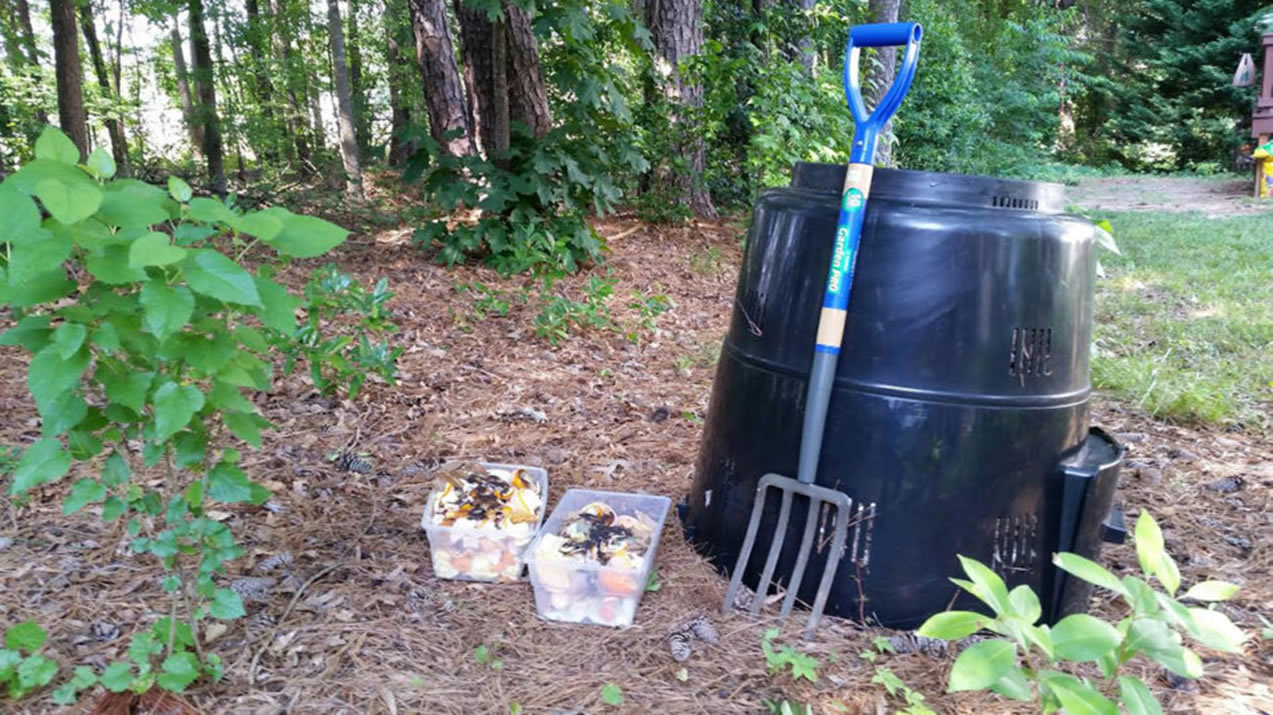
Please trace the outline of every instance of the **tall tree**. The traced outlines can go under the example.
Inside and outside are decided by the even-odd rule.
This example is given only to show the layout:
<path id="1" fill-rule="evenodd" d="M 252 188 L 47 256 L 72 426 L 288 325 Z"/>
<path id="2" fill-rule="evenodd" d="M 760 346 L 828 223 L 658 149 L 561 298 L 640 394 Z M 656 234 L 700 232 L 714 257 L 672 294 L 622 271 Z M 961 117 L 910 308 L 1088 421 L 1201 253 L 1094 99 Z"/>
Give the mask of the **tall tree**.
<path id="1" fill-rule="evenodd" d="M 347 66 L 342 23 L 337 0 L 328 0 L 328 21 L 337 99 L 340 137 L 340 150 L 346 178 L 346 191 L 349 195 L 361 198 L 363 194 L 360 152 L 356 134 L 355 123 Z"/>
<path id="2" fill-rule="evenodd" d="M 210 42 L 205 28 L 203 0 L 189 0 L 188 9 L 192 48 L 193 76 L 197 101 L 194 114 L 197 123 L 201 126 L 203 153 L 212 190 L 219 195 L 226 194 L 226 184 L 222 140 L 217 112 L 215 79 Z"/>
<path id="3" fill-rule="evenodd" d="M 59 122 L 62 129 L 74 142 L 83 156 L 87 156 L 90 147 L 87 126 L 87 117 L 83 101 L 82 84 L 82 69 L 79 52 L 78 34 L 76 28 L 75 0 L 50 0 L 50 16 L 54 42 Z"/>
<path id="4" fill-rule="evenodd" d="M 444 153 L 455 155 L 471 154 L 475 152 L 473 129 L 469 120 L 464 88 L 457 67 L 443 0 L 408 0 L 416 49 L 416 58 L 423 82 L 430 133 Z"/>
<path id="5" fill-rule="evenodd" d="M 269 25 L 262 16 L 258 0 L 245 0 L 246 23 L 244 37 L 247 44 L 253 82 L 253 92 L 259 106 L 264 123 L 268 129 L 267 144 L 261 151 L 261 157 L 271 163 L 277 158 L 278 149 L 275 143 L 274 100 L 274 90 L 266 57 L 266 40 L 269 36 Z"/>
<path id="6" fill-rule="evenodd" d="M 693 114 L 703 104 L 703 91 L 701 86 L 686 81 L 680 70 L 681 62 L 700 53 L 703 43 L 702 0 L 659 0 L 647 2 L 646 19 L 656 51 L 656 65 L 660 66 L 660 73 L 665 75 L 664 93 L 667 99 L 677 110 L 674 124 L 683 140 L 681 151 L 689 160 L 689 172 L 675 177 L 680 187 L 681 196 L 696 216 L 713 217 L 716 211 L 703 181 L 706 164 L 706 148 L 701 134 L 694 125 Z"/>
<path id="7" fill-rule="evenodd" d="M 181 104 L 182 115 L 189 134 L 193 149 L 197 152 L 203 152 L 203 138 L 201 125 L 195 118 L 193 95 L 191 90 L 182 36 L 179 27 L 177 14 L 173 13 L 169 34 L 173 57 L 177 88 Z"/>
<path id="8" fill-rule="evenodd" d="M 292 39 L 293 33 L 286 0 L 271 0 L 274 50 L 282 70 L 288 103 L 287 127 L 294 139 L 294 146 L 303 171 L 307 171 L 311 158 L 311 152 L 305 115 L 306 107 L 304 92 L 305 84 L 302 80 L 304 69 L 294 49 Z"/>
<path id="9" fill-rule="evenodd" d="M 409 24 L 400 18 L 398 10 L 400 6 L 392 0 L 387 0 L 383 18 L 386 36 L 386 57 L 389 99 L 391 114 L 391 131 L 389 140 L 388 163 L 392 165 L 398 165 L 405 161 L 415 150 L 403 136 L 411 123 L 410 108 L 400 90 L 398 78 L 405 61 L 402 55 L 401 47 L 406 44 L 405 35 L 401 30 Z"/>
<path id="10" fill-rule="evenodd" d="M 370 115 L 363 78 L 363 64 L 360 33 L 359 32 L 359 0 L 349 0 L 348 38 L 347 51 L 350 89 L 357 140 L 360 156 L 366 157 L 370 149 Z"/>
<path id="11" fill-rule="evenodd" d="M 16 0 L 16 8 L 17 20 L 21 30 L 22 44 L 25 49 L 29 62 L 33 65 L 39 66 L 39 56 L 33 31 L 28 0 Z"/>
<path id="12" fill-rule="evenodd" d="M 484 9 L 470 6 L 462 0 L 455 0 L 454 7 L 461 31 L 461 49 L 475 135 L 488 156 L 493 152 L 512 122 L 522 122 L 537 138 L 546 135 L 553 127 L 538 55 L 537 43 L 529 17 L 519 8 L 506 4 L 502 22 L 492 22 Z M 504 58 L 501 62 L 496 60 L 497 52 Z M 502 121 L 505 111 L 509 121 Z"/>
<path id="13" fill-rule="evenodd" d="M 91 0 L 79 0 L 79 11 L 82 30 L 97 80 L 104 97 L 110 99 L 118 99 L 117 87 L 112 87 L 108 70 L 103 57 L 98 39 Z M 113 157 L 119 173 L 128 174 L 128 152 L 124 126 L 119 117 L 113 115 L 106 118 L 105 122 L 111 142 Z"/>
<path id="14" fill-rule="evenodd" d="M 869 72 L 866 101 L 868 107 L 873 108 L 883 96 L 894 78 L 896 69 L 896 47 L 881 47 L 876 49 L 878 61 L 872 65 L 873 69 Z M 869 0 L 869 12 L 872 23 L 892 23 L 898 21 L 900 0 Z M 884 167 L 892 166 L 892 148 L 895 137 L 892 131 L 892 120 L 883 129 L 876 153 L 875 164 Z"/>

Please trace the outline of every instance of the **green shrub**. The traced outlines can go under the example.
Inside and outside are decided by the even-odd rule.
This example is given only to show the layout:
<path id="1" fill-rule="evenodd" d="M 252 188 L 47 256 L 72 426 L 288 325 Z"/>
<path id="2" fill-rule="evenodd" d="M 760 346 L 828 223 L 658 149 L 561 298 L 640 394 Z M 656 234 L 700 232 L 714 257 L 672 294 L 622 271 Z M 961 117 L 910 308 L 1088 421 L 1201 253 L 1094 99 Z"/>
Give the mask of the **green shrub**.
<path id="1" fill-rule="evenodd" d="M 272 279 L 268 266 L 254 273 L 242 264 L 247 251 L 260 245 L 283 260 L 318 257 L 345 241 L 348 232 L 330 223 L 277 208 L 244 213 L 217 199 L 195 197 L 181 179 L 170 179 L 167 191 L 135 180 L 115 179 L 112 158 L 99 147 L 81 167 L 77 147 L 52 127 L 35 142 L 35 159 L 0 183 L 0 244 L 0 303 L 9 308 L 16 325 L 0 337 L 0 344 L 21 346 L 31 354 L 26 381 L 41 418 L 41 438 L 22 452 L 7 489 L 14 496 L 63 479 L 79 461 L 81 477 L 71 486 L 62 510 L 68 515 L 96 503 L 108 523 L 124 519 L 134 553 L 155 556 L 167 572 L 162 588 L 171 595 L 170 613 L 184 612 L 185 621 L 166 620 L 163 634 L 139 634 L 130 653 L 138 669 L 114 667 L 108 686 L 181 690 L 203 674 L 218 677 L 221 664 L 214 654 L 197 655 L 198 622 L 205 619 L 235 619 L 245 613 L 239 595 L 217 584 L 227 562 L 242 554 L 227 525 L 204 515 L 214 504 L 263 503 L 271 494 L 242 470 L 234 438 L 259 449 L 262 430 L 271 426 L 243 391 L 269 391 L 277 345 L 297 335 L 295 310 L 307 304 Z M 160 472 L 163 479 L 140 478 L 147 469 Z"/>

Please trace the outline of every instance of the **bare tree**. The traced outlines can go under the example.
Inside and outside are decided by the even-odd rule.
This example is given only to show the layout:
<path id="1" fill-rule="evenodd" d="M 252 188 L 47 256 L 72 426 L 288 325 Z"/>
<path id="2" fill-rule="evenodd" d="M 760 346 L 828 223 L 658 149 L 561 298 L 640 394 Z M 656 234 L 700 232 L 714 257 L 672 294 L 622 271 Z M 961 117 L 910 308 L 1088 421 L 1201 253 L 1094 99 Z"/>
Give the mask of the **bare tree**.
<path id="1" fill-rule="evenodd" d="M 472 154 L 476 152 L 472 127 L 468 117 L 464 88 L 457 66 L 444 6 L 441 0 L 408 0 L 416 49 L 417 62 L 423 82 L 430 132 L 442 151 L 452 155 Z"/>
<path id="2" fill-rule="evenodd" d="M 661 65 L 660 73 L 666 73 L 664 93 L 669 102 L 678 108 L 675 119 L 679 135 L 683 137 L 682 153 L 689 158 L 689 172 L 672 178 L 679 184 L 681 196 L 696 216 L 715 217 L 716 211 L 703 181 L 706 164 L 705 143 L 693 123 L 694 110 L 703 106 L 703 87 L 685 81 L 679 68 L 681 62 L 700 53 L 703 42 L 702 0 L 652 0 L 646 4 L 647 23 L 652 35 L 656 53 L 656 65 Z"/>
<path id="3" fill-rule="evenodd" d="M 219 195 L 226 194 L 226 183 L 222 141 L 217 113 L 215 81 L 210 44 L 205 28 L 203 0 L 189 0 L 188 9 L 192 48 L 193 76 L 197 101 L 194 112 L 195 121 L 201 126 L 203 154 L 207 165 L 207 172 L 213 191 Z"/>
<path id="4" fill-rule="evenodd" d="M 91 0 L 79 0 L 79 11 L 82 30 L 99 86 L 106 98 L 118 98 L 117 87 L 113 88 L 110 81 L 110 76 L 103 57 L 97 35 Z M 128 174 L 128 151 L 124 127 L 119 118 L 112 116 L 104 119 L 111 142 L 113 156 L 118 172 Z"/>
<path id="5" fill-rule="evenodd" d="M 62 129 L 78 147 L 83 157 L 87 156 L 90 148 L 82 89 L 82 68 L 80 60 L 74 0 L 50 0 L 50 17 L 54 38 L 55 59 L 59 123 Z"/>
<path id="6" fill-rule="evenodd" d="M 328 22 L 336 89 L 340 137 L 340 150 L 346 178 L 346 193 L 362 199 L 363 192 L 360 156 L 352 104 L 342 23 L 337 0 L 328 0 Z"/>

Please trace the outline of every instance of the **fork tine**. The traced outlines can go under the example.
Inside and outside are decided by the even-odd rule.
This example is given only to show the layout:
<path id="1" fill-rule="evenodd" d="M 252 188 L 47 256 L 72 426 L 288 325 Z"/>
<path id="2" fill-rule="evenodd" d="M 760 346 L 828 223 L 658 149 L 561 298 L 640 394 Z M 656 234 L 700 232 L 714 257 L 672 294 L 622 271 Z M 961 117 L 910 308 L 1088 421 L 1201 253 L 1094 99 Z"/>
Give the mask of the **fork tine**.
<path id="1" fill-rule="evenodd" d="M 780 487 L 783 495 L 778 518 L 764 568 L 756 589 L 756 596 L 749 608 L 750 615 L 754 616 L 758 614 L 766 599 L 770 583 L 785 540 L 787 526 L 790 515 L 792 500 L 792 493 L 789 488 Z"/>
<path id="2" fill-rule="evenodd" d="M 759 528 L 768 489 L 768 485 L 762 481 L 756 491 L 752 511 L 742 547 L 737 558 L 722 608 L 722 613 L 728 613 L 732 608 L 742 583 L 743 574 L 753 549 Z"/>
<path id="3" fill-rule="evenodd" d="M 844 506 L 836 505 L 836 516 L 834 537 L 828 554 L 826 567 L 818 588 L 811 613 L 805 633 L 806 640 L 811 639 L 824 609 L 839 563 L 843 555 L 843 549 L 846 538 L 848 524 L 851 514 L 851 506 Z"/>
<path id="4" fill-rule="evenodd" d="M 788 586 L 788 590 L 783 602 L 780 614 L 780 620 L 786 618 L 793 609 L 812 549 L 820 510 L 826 502 L 811 498 L 809 502 L 809 508 L 806 518 L 805 528 L 797 558 Z"/>

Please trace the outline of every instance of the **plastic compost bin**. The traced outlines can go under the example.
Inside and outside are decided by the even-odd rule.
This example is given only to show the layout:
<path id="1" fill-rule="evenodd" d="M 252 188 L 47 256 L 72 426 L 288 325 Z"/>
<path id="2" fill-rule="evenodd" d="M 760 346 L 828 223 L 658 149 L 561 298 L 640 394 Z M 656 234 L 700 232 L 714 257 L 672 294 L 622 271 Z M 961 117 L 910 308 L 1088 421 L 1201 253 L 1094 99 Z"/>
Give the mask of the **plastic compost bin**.
<path id="1" fill-rule="evenodd" d="M 538 519 L 529 534 L 521 537 L 510 536 L 505 530 L 489 527 L 459 526 L 446 527 L 434 524 L 432 518 L 436 488 L 430 491 L 421 524 L 427 535 L 434 572 L 441 578 L 485 582 L 515 582 L 522 579 L 527 549 L 534 540 L 544 520 L 548 498 L 548 474 L 543 468 L 525 465 L 479 462 L 477 464 L 489 472 L 510 474 L 516 470 L 524 470 L 540 487 L 541 502 Z M 439 467 L 438 472 L 454 467 L 457 462 L 449 462 Z M 511 563 L 500 569 L 498 564 L 512 558 L 516 565 L 514 570 Z M 481 565 L 489 564 L 495 568 L 485 569 Z"/>
<path id="2" fill-rule="evenodd" d="M 547 620 L 611 626 L 631 626 L 655 560 L 660 538 L 671 502 L 667 497 L 629 493 L 571 489 L 566 492 L 542 528 L 527 557 L 538 615 Z M 649 546 L 639 567 L 634 570 L 616 566 L 603 565 L 594 561 L 545 561 L 539 558 L 536 550 L 544 536 L 557 533 L 568 517 L 592 502 L 606 503 L 619 516 L 645 513 L 655 524 Z"/>

